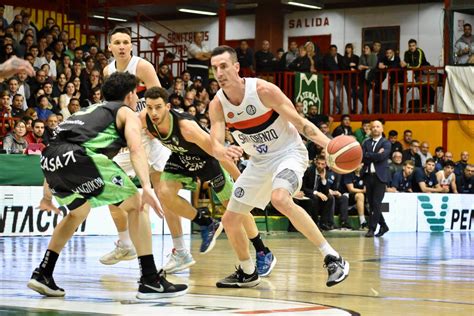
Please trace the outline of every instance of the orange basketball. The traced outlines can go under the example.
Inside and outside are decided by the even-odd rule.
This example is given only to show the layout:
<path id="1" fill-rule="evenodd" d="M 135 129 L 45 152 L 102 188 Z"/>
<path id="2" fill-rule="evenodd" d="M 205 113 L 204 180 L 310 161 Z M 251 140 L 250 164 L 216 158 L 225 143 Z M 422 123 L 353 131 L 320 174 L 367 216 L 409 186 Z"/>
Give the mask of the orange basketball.
<path id="1" fill-rule="evenodd" d="M 346 174 L 352 172 L 360 166 L 362 159 L 362 148 L 355 138 L 351 136 L 341 135 L 336 137 L 330 141 L 326 148 L 328 166 L 334 171 L 340 174 Z"/>

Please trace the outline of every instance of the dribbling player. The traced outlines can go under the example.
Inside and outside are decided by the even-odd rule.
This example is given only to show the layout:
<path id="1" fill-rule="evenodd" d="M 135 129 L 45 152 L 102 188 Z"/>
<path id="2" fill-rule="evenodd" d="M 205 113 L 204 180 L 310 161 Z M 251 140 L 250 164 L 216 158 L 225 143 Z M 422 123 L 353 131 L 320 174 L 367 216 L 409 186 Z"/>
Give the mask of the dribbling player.
<path id="1" fill-rule="evenodd" d="M 248 241 L 242 228 L 243 221 L 253 207 L 264 208 L 270 200 L 277 210 L 288 217 L 294 226 L 298 230 L 315 245 L 324 257 L 324 264 L 328 271 L 327 286 L 333 286 L 343 281 L 349 274 L 349 264 L 331 247 L 307 213 L 293 202 L 292 197 L 301 187 L 303 175 L 307 167 L 308 153 L 298 132 L 325 149 L 329 140 L 315 125 L 298 115 L 292 103 L 277 86 L 257 78 L 242 78 L 238 75 L 239 67 L 235 50 L 227 46 L 219 46 L 212 51 L 211 64 L 215 76 L 221 88 L 210 105 L 211 137 L 214 156 L 218 159 L 239 159 L 244 151 L 251 156 L 248 166 L 234 184 L 233 193 L 222 220 L 228 238 L 239 259 L 239 265 L 234 273 L 216 283 L 216 287 L 250 287 L 258 285 L 260 281 L 255 265 L 250 256 L 248 248 Z M 224 147 L 225 132 L 226 124 L 234 138 L 241 147 L 235 146 Z"/>

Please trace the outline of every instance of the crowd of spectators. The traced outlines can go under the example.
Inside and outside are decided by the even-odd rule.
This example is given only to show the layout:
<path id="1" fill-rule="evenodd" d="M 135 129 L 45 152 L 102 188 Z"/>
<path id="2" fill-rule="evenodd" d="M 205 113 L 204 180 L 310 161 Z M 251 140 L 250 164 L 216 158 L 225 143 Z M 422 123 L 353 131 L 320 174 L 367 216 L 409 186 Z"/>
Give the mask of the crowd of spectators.
<path id="1" fill-rule="evenodd" d="M 299 45 L 294 41 L 290 42 L 287 52 L 278 48 L 276 56 L 271 52 L 269 40 L 263 41 L 260 49 L 254 53 L 244 39 L 236 50 L 241 69 L 241 76 L 255 75 L 264 77 L 269 73 L 284 71 L 293 71 L 309 73 L 317 73 L 323 71 L 350 71 L 349 73 L 333 75 L 329 75 L 329 90 L 333 95 L 336 107 L 336 114 L 349 113 L 344 111 L 342 101 L 346 98 L 350 113 L 355 113 L 363 109 L 363 105 L 367 104 L 369 95 L 373 88 L 374 104 L 381 104 L 381 107 L 376 106 L 373 112 L 396 113 L 395 104 L 403 101 L 402 89 L 396 85 L 404 82 L 404 74 L 403 69 L 410 69 L 414 70 L 430 65 L 423 50 L 419 48 L 415 39 L 409 39 L 408 48 L 403 54 L 403 59 L 398 54 L 397 47 L 383 47 L 381 41 L 374 41 L 371 45 L 367 44 L 363 45 L 361 55 L 355 54 L 353 43 L 347 43 L 344 48 L 344 52 L 340 53 L 337 45 L 331 45 L 328 53 L 323 54 L 317 44 L 309 41 L 303 45 Z M 425 97 L 424 104 L 433 104 L 435 92 L 432 87 L 427 86 L 420 89 Z M 389 91 L 398 91 L 398 96 L 389 96 Z M 343 97 L 341 95 L 344 90 L 347 95 Z M 416 77 L 421 76 L 421 72 L 417 72 Z M 412 102 L 412 106 L 421 106 L 416 104 Z M 429 101 L 426 96 L 430 96 Z"/>
<path id="2" fill-rule="evenodd" d="M 69 33 L 61 29 L 53 18 L 47 18 L 44 26 L 40 29 L 31 21 L 30 15 L 26 10 L 16 15 L 10 24 L 2 16 L 0 28 L 0 62 L 4 62 L 14 55 L 29 61 L 34 68 L 36 73 L 34 77 L 28 77 L 25 71 L 13 77 L 0 79 L 0 105 L 1 131 L 4 137 L 3 142 L 3 149 L 8 153 L 33 153 L 41 151 L 48 142 L 56 125 L 76 112 L 102 100 L 100 87 L 102 82 L 102 70 L 111 60 L 111 55 L 109 51 L 100 49 L 95 35 L 88 35 L 86 44 L 79 46 L 77 38 L 69 38 Z M 3 13 L 4 6 L 0 6 L 0 13 Z"/>
<path id="3" fill-rule="evenodd" d="M 448 193 L 474 194 L 474 165 L 469 163 L 469 153 L 465 151 L 461 152 L 459 161 L 454 161 L 452 153 L 439 146 L 432 153 L 429 142 L 414 140 L 412 131 L 407 129 L 403 133 L 403 137 L 399 142 L 397 130 L 389 130 L 387 138 L 391 145 L 390 157 L 388 167 L 389 180 L 387 184 L 386 192 Z M 303 189 L 295 198 L 300 199 L 309 199 L 312 203 L 302 205 L 322 230 L 331 230 L 335 228 L 334 214 L 340 214 L 340 229 L 352 229 L 348 222 L 348 215 L 354 215 L 359 217 L 360 229 L 367 229 L 365 215 L 369 214 L 369 206 L 367 202 L 366 187 L 361 171 L 362 165 L 353 172 L 345 175 L 338 175 L 327 167 L 323 149 L 311 142 L 306 142 L 311 162 L 303 180 Z M 361 145 L 371 137 L 370 121 L 362 121 L 361 127 L 352 131 L 350 115 L 342 115 L 340 124 L 329 133 L 330 120 L 327 116 L 319 115 L 317 119 L 308 113 L 307 118 L 316 122 L 319 127 L 330 139 L 340 135 L 353 135 Z"/>

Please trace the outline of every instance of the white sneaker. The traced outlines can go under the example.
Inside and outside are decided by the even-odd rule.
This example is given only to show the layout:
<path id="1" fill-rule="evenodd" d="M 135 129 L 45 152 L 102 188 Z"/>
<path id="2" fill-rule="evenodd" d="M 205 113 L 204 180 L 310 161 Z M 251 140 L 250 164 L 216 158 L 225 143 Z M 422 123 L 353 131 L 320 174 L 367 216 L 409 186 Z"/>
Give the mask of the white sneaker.
<path id="1" fill-rule="evenodd" d="M 135 250 L 133 246 L 129 247 L 124 246 L 120 240 L 119 239 L 116 243 L 115 241 L 116 248 L 110 252 L 102 256 L 99 260 L 102 264 L 107 265 L 112 265 L 124 260 L 132 260 L 137 258 L 137 255 Z"/>
<path id="2" fill-rule="evenodd" d="M 195 264 L 195 261 L 189 251 L 185 249 L 181 251 L 178 252 L 175 248 L 173 248 L 172 253 L 167 256 L 170 257 L 170 258 L 168 262 L 163 268 L 163 270 L 167 273 L 175 273 L 183 270 L 186 269 Z"/>

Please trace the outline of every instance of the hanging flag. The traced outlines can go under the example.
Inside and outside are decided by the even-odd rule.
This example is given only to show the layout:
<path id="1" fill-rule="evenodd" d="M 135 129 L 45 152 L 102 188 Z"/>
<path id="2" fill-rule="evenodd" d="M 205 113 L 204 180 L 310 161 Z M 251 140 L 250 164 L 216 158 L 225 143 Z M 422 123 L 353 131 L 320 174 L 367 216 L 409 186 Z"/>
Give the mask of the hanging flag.
<path id="1" fill-rule="evenodd" d="M 304 107 L 304 113 L 307 113 L 309 106 L 315 105 L 319 108 L 317 112 L 319 115 L 322 111 L 323 103 L 323 82 L 322 75 L 318 75 L 309 73 L 305 73 L 295 72 L 295 102 L 302 102 Z"/>

